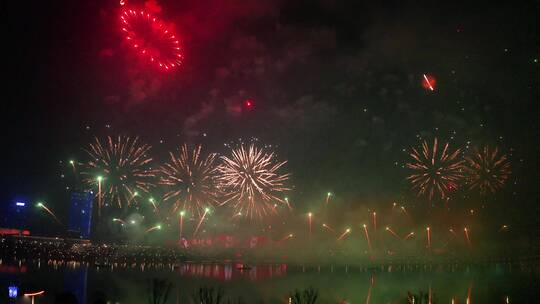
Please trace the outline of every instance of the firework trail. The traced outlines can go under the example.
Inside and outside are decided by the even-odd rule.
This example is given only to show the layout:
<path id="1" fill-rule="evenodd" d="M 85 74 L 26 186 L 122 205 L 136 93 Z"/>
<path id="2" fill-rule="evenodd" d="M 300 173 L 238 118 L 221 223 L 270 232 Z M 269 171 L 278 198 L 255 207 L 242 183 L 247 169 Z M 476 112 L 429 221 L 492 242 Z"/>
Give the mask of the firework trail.
<path id="1" fill-rule="evenodd" d="M 172 212 L 174 214 L 179 207 L 191 214 L 197 214 L 199 217 L 209 205 L 217 205 L 220 194 L 218 183 L 218 173 L 216 163 L 216 154 L 210 154 L 205 157 L 201 155 L 201 147 L 200 145 L 190 151 L 184 144 L 177 155 L 170 153 L 170 157 L 169 162 L 162 166 L 160 171 L 161 175 L 159 184 L 166 186 L 167 191 L 164 195 L 164 201 L 174 201 Z"/>
<path id="2" fill-rule="evenodd" d="M 197 234 L 199 229 L 207 214 L 210 211 L 209 208 L 205 208 L 204 212 L 201 217 L 197 225 L 195 230 L 194 231 L 193 236 L 194 238 Z"/>
<path id="3" fill-rule="evenodd" d="M 64 226 L 64 225 L 59 219 L 56 215 L 55 213 L 42 203 L 38 203 L 37 206 L 40 208 L 44 209 L 56 222 L 62 226 Z"/>
<path id="4" fill-rule="evenodd" d="M 367 228 L 367 225 L 365 224 L 363 224 L 363 228 L 365 233 L 366 238 L 370 252 L 373 252 L 371 242 Z"/>
<path id="5" fill-rule="evenodd" d="M 291 237 L 292 239 L 294 235 L 291 233 L 292 234 L 287 235 L 280 240 L 280 241 L 284 241 L 290 239 Z"/>
<path id="6" fill-rule="evenodd" d="M 403 240 L 406 240 L 414 236 L 414 232 L 411 232 L 405 236 Z"/>
<path id="7" fill-rule="evenodd" d="M 230 157 L 222 157 L 222 163 L 218 168 L 219 174 L 220 186 L 226 193 L 224 201 L 222 205 L 231 203 L 236 213 L 240 212 L 246 216 L 252 217 L 255 216 L 262 217 L 270 213 L 274 210 L 273 205 L 279 203 L 287 205 L 287 202 L 281 198 L 284 191 L 291 190 L 285 186 L 285 182 L 289 179 L 290 174 L 285 174 L 279 173 L 280 169 L 287 161 L 277 161 L 274 152 L 267 152 L 262 149 L 257 147 L 252 144 L 247 148 L 242 145 L 238 149 L 233 149 Z"/>
<path id="8" fill-rule="evenodd" d="M 464 232 L 467 242 L 468 245 L 472 244 L 471 243 L 469 235 L 469 231 L 468 228 L 464 228 Z"/>
<path id="9" fill-rule="evenodd" d="M 430 227 L 427 227 L 426 230 L 427 233 L 426 234 L 427 248 L 430 249 L 431 249 L 431 232 Z"/>
<path id="10" fill-rule="evenodd" d="M 431 148 L 425 140 L 422 144 L 422 148 L 420 151 L 413 147 L 410 155 L 413 161 L 405 165 L 414 172 L 406 178 L 412 183 L 412 189 L 417 191 L 419 195 L 427 195 L 430 201 L 437 191 L 441 199 L 446 198 L 450 191 L 457 189 L 459 181 L 463 178 L 463 173 L 462 175 L 464 160 L 459 159 L 460 149 L 451 152 L 449 148 L 449 143 L 445 143 L 440 151 L 438 141 L 436 137 Z"/>
<path id="11" fill-rule="evenodd" d="M 386 227 L 385 230 L 387 231 L 396 238 L 399 239 L 400 239 L 398 235 L 389 227 Z"/>
<path id="12" fill-rule="evenodd" d="M 144 144 L 140 144 L 138 137 L 119 136 L 115 138 L 108 136 L 105 141 L 101 141 L 96 137 L 94 142 L 89 144 L 87 148 L 83 149 L 89 155 L 89 159 L 85 166 L 85 170 L 81 173 L 83 176 L 83 182 L 88 185 L 102 188 L 99 194 L 98 208 L 100 208 L 104 201 L 114 203 L 121 207 L 129 205 L 134 201 L 136 196 L 142 192 L 147 194 L 154 185 L 153 181 L 155 177 L 155 173 L 151 168 L 152 159 L 148 154 L 151 146 Z"/>
<path id="13" fill-rule="evenodd" d="M 322 225 L 323 228 L 327 229 L 327 230 L 335 233 L 335 230 L 331 227 L 324 223 Z"/>
<path id="14" fill-rule="evenodd" d="M 162 226 L 161 225 L 158 225 L 151 227 L 146 230 L 145 233 L 148 233 L 155 230 L 161 230 L 162 228 Z"/>
<path id="15" fill-rule="evenodd" d="M 474 149 L 474 152 L 470 155 L 465 157 L 466 162 L 465 166 L 466 178 L 467 184 L 471 190 L 478 189 L 482 195 L 489 193 L 494 193 L 502 188 L 506 183 L 511 173 L 510 163 L 506 154 L 500 153 L 497 147 L 492 150 L 486 145 L 482 150 Z"/>
<path id="16" fill-rule="evenodd" d="M 348 228 L 337 238 L 337 241 L 340 241 L 341 240 L 352 231 L 350 230 L 352 229 Z"/>
<path id="17" fill-rule="evenodd" d="M 123 225 L 127 224 L 126 223 L 124 220 L 117 218 L 113 218 L 113 222 L 118 222 L 122 224 Z"/>

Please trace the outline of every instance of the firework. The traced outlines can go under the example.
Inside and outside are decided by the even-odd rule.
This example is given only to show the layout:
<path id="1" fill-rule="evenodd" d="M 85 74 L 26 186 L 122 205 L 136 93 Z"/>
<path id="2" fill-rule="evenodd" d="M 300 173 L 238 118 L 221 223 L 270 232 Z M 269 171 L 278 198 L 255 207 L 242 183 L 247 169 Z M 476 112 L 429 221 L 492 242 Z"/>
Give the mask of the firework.
<path id="1" fill-rule="evenodd" d="M 350 230 L 352 229 L 348 228 L 338 237 L 337 241 L 341 240 L 342 239 L 352 231 Z"/>
<path id="2" fill-rule="evenodd" d="M 336 231 L 331 227 L 324 223 L 323 222 L 322 227 L 329 231 L 334 232 Z"/>
<path id="3" fill-rule="evenodd" d="M 282 238 L 280 241 L 284 241 L 290 239 L 291 237 L 292 239 L 294 235 L 292 233 L 290 234 L 289 234 Z"/>
<path id="4" fill-rule="evenodd" d="M 464 233 L 467 241 L 467 244 L 470 245 L 471 243 L 469 235 L 469 231 L 468 228 L 465 227 L 464 229 Z"/>
<path id="5" fill-rule="evenodd" d="M 63 226 L 64 225 L 59 219 L 54 212 L 47 207 L 44 203 L 40 202 L 39 201 L 36 206 L 43 209 L 59 224 Z"/>
<path id="6" fill-rule="evenodd" d="M 149 198 L 149 203 L 153 206 L 153 210 L 155 213 L 159 213 L 159 209 L 154 198 L 150 197 L 152 198 Z"/>
<path id="7" fill-rule="evenodd" d="M 428 74 L 423 74 L 422 86 L 426 89 L 430 89 L 428 90 L 432 91 L 436 90 L 434 88 L 436 83 L 436 79 L 432 76 Z"/>
<path id="8" fill-rule="evenodd" d="M 414 236 L 414 232 L 411 232 L 405 236 L 404 239 L 405 240 L 406 240 Z"/>
<path id="9" fill-rule="evenodd" d="M 126 223 L 124 220 L 117 218 L 113 218 L 112 222 L 113 221 L 114 222 L 118 222 L 122 224 L 123 225 L 127 224 Z"/>
<path id="10" fill-rule="evenodd" d="M 182 240 L 183 226 L 184 219 L 185 213 L 185 211 L 182 211 L 178 214 L 180 215 L 179 222 L 179 238 L 180 242 Z"/>
<path id="11" fill-rule="evenodd" d="M 417 191 L 419 195 L 427 195 L 430 201 L 437 192 L 442 199 L 446 198 L 450 191 L 457 189 L 459 182 L 463 176 L 462 174 L 464 161 L 459 158 L 460 150 L 450 151 L 449 147 L 449 143 L 444 144 L 441 151 L 439 149 L 438 141 L 436 137 L 431 148 L 425 140 L 423 143 L 420 152 L 414 147 L 410 155 L 413 161 L 405 165 L 414 172 L 406 178 L 412 183 L 412 189 Z"/>
<path id="12" fill-rule="evenodd" d="M 73 160 L 69 160 L 69 164 L 71 165 L 73 172 L 74 176 L 77 176 L 76 171 L 77 171 L 76 166 L 76 162 Z"/>
<path id="13" fill-rule="evenodd" d="M 507 155 L 500 153 L 498 148 L 491 149 L 486 145 L 482 150 L 474 149 L 474 152 L 470 155 L 465 157 L 466 161 L 465 168 L 465 172 L 467 173 L 466 180 L 470 189 L 478 189 L 481 194 L 494 193 L 505 185 L 511 172 L 510 165 Z"/>
<path id="14" fill-rule="evenodd" d="M 427 248 L 431 248 L 431 234 L 430 227 L 427 227 L 426 229 L 427 235 L 426 233 Z"/>
<path id="15" fill-rule="evenodd" d="M 204 212 L 199 221 L 197 225 L 195 231 L 194 229 L 193 237 L 195 237 L 199 229 L 207 214 L 210 210 L 209 208 L 205 208 L 204 211 Z"/>
<path id="16" fill-rule="evenodd" d="M 164 23 L 149 13 L 142 10 L 137 11 L 128 9 L 123 11 L 121 15 L 121 29 L 125 37 L 127 43 L 141 56 L 164 71 L 171 70 L 181 65 L 183 57 L 180 48 L 179 42 L 172 29 L 168 28 Z"/>
<path id="17" fill-rule="evenodd" d="M 365 224 L 363 224 L 363 228 L 365 233 L 366 238 L 370 252 L 373 252 L 371 242 L 367 228 L 367 225 Z"/>
<path id="18" fill-rule="evenodd" d="M 309 235 L 311 238 L 312 230 L 312 214 L 310 211 L 308 214 L 308 221 Z"/>
<path id="19" fill-rule="evenodd" d="M 90 159 L 86 164 L 85 169 L 82 173 L 84 182 L 88 185 L 98 187 L 98 208 L 101 208 L 104 201 L 116 203 L 120 208 L 125 205 L 130 205 L 141 192 L 148 193 L 150 189 L 154 186 L 153 181 L 155 174 L 151 167 L 152 158 L 148 154 L 151 147 L 145 144 L 140 144 L 138 137 L 133 138 L 121 136 L 116 138 L 108 137 L 104 143 L 97 138 L 85 149 Z"/>
<path id="20" fill-rule="evenodd" d="M 410 214 L 409 214 L 404 206 L 400 206 L 401 211 L 409 218 L 410 218 Z"/>
<path id="21" fill-rule="evenodd" d="M 210 154 L 202 157 L 200 145 L 190 151 L 185 144 L 183 145 L 178 155 L 171 153 L 169 162 L 162 166 L 160 171 L 161 173 L 160 184 L 164 185 L 166 189 L 164 200 L 174 202 L 172 213 L 175 213 L 179 207 L 188 212 L 200 216 L 209 205 L 215 205 L 219 203 L 218 173 L 216 165 L 216 154 Z"/>
<path id="22" fill-rule="evenodd" d="M 227 193 L 223 204 L 232 204 L 236 212 L 240 212 L 246 216 L 253 217 L 254 215 L 261 217 L 268 214 L 274 210 L 273 205 L 278 203 L 288 205 L 288 202 L 281 198 L 283 192 L 290 189 L 285 186 L 285 182 L 289 179 L 290 174 L 283 174 L 278 172 L 287 161 L 278 161 L 273 153 L 266 152 L 262 148 L 258 148 L 251 144 L 248 149 L 242 145 L 238 149 L 233 149 L 231 157 L 222 157 L 223 164 L 218 167 L 220 184 L 221 188 Z"/>
<path id="23" fill-rule="evenodd" d="M 326 204 L 327 206 L 330 200 L 330 196 L 331 198 L 332 194 L 331 192 L 328 192 L 326 196 Z"/>
<path id="24" fill-rule="evenodd" d="M 399 239 L 399 236 L 389 227 L 384 228 L 391 234 L 398 239 Z"/>
<path id="25" fill-rule="evenodd" d="M 145 232 L 146 233 L 148 233 L 155 230 L 161 230 L 162 228 L 162 226 L 158 224 L 158 225 L 148 228 Z"/>

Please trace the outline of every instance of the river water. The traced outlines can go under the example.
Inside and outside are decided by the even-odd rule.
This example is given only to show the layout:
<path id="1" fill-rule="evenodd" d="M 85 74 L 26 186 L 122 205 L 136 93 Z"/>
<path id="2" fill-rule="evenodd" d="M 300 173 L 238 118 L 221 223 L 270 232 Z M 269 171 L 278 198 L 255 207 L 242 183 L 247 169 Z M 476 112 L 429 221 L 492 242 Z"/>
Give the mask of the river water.
<path id="1" fill-rule="evenodd" d="M 193 294 L 201 287 L 222 288 L 226 298 L 237 304 L 239 298 L 245 303 L 288 303 L 290 294 L 294 291 L 312 287 L 319 292 L 319 303 L 406 303 L 407 292 L 431 294 L 432 303 L 535 303 L 538 280 L 538 270 L 530 266 L 503 263 L 479 266 L 456 265 L 403 267 L 389 266 L 370 268 L 342 265 L 297 265 L 275 264 L 244 265 L 236 263 L 187 263 L 176 265 L 122 265 L 103 267 L 73 263 L 20 263 L 0 265 L 0 284 L 2 288 L 2 303 L 10 303 L 7 299 L 8 286 L 17 286 L 19 294 L 44 290 L 45 294 L 35 297 L 35 303 L 53 303 L 56 296 L 67 291 L 76 296 L 80 303 L 94 303 L 98 299 L 104 299 L 109 303 L 148 303 L 148 297 L 156 288 L 152 287 L 152 279 L 158 279 L 170 283 L 171 287 L 167 303 L 192 303 Z M 29 298 L 19 297 L 14 303 L 31 303 Z"/>

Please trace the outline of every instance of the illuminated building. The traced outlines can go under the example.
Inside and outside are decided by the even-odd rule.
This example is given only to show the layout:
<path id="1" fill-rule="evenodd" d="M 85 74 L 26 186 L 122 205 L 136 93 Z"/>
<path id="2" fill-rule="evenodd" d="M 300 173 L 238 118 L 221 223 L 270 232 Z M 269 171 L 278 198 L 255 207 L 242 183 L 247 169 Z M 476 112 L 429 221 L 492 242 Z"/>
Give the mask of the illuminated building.
<path id="1" fill-rule="evenodd" d="M 72 235 L 76 235 L 80 238 L 87 239 L 90 237 L 91 227 L 92 210 L 92 206 L 94 195 L 92 191 L 80 191 L 76 192 L 72 192 L 71 197 L 71 202 L 69 215 L 68 230 Z"/>

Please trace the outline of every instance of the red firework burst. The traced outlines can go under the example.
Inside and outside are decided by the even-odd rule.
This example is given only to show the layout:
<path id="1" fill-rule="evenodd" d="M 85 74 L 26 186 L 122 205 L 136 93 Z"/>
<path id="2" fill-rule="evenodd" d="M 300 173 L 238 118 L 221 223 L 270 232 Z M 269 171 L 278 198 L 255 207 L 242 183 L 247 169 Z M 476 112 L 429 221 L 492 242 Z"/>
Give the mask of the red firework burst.
<path id="1" fill-rule="evenodd" d="M 121 15 L 121 30 L 124 34 L 127 42 L 141 56 L 157 66 L 164 71 L 171 70 L 181 65 L 183 56 L 182 55 L 179 41 L 173 31 L 165 26 L 164 23 L 151 14 L 143 10 L 139 10 L 125 9 Z"/>
<path id="2" fill-rule="evenodd" d="M 449 148 L 449 143 L 445 143 L 441 151 L 439 149 L 438 141 L 436 137 L 431 148 L 425 140 L 422 144 L 422 149 L 419 151 L 413 147 L 410 155 L 414 162 L 407 163 L 406 166 L 415 172 L 406 178 L 412 183 L 412 189 L 417 190 L 419 195 L 427 195 L 430 200 L 434 197 L 435 191 L 439 193 L 441 199 L 447 198 L 449 192 L 457 189 L 459 181 L 463 178 L 463 165 L 464 161 L 459 157 L 460 149 L 451 152 Z"/>

